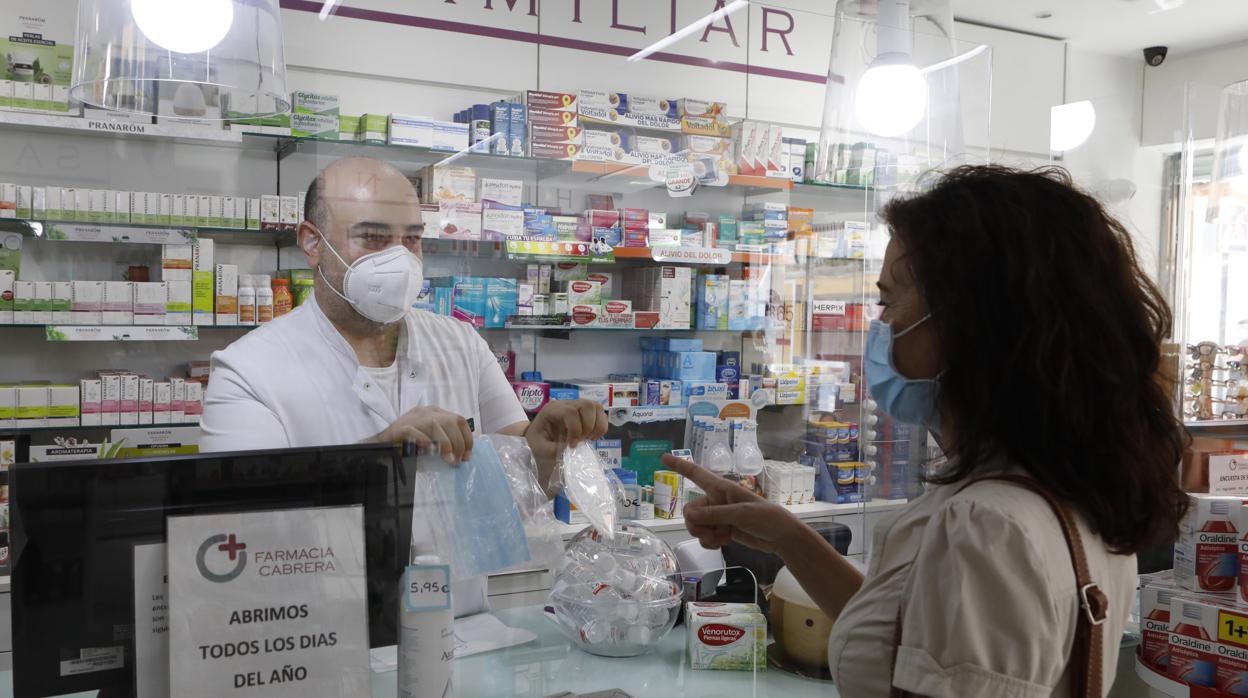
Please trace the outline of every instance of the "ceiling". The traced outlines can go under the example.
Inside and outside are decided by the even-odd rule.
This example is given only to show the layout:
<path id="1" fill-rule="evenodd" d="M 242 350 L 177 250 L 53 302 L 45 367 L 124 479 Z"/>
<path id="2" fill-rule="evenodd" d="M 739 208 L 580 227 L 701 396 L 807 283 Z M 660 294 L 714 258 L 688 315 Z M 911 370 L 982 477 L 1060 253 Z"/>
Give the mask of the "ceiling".
<path id="1" fill-rule="evenodd" d="M 1171 56 L 1248 39 L 1248 0 L 951 0 L 957 19 L 1003 28 L 1034 33 L 1067 40 L 1075 47 L 1100 53 L 1140 57 L 1142 48 L 1157 45 L 1169 46 Z M 1052 13 L 1051 17 L 1041 20 L 1036 15 L 1043 12 Z"/>

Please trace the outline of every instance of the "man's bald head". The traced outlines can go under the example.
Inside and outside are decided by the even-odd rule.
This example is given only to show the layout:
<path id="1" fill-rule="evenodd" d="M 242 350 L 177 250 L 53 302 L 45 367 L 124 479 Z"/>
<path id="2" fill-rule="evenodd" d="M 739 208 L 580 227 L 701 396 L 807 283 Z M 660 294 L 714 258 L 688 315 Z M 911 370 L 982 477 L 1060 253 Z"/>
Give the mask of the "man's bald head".
<path id="1" fill-rule="evenodd" d="M 401 245 L 417 256 L 421 256 L 422 214 L 416 189 L 402 173 L 391 165 L 371 158 L 346 158 L 335 162 L 323 170 L 308 187 L 305 202 L 305 219 L 298 228 L 298 244 L 304 252 L 309 267 L 317 270 L 317 302 L 331 319 L 338 323 L 359 322 L 360 316 L 339 296 L 348 267 L 363 256 Z"/>
<path id="2" fill-rule="evenodd" d="M 313 180 L 305 193 L 305 218 L 319 229 L 328 234 L 333 203 L 338 200 L 349 199 L 375 199 L 382 197 L 409 199 L 412 205 L 419 207 L 418 195 L 411 183 L 397 168 L 383 161 L 362 157 L 352 157 L 338 160 L 325 167 Z"/>

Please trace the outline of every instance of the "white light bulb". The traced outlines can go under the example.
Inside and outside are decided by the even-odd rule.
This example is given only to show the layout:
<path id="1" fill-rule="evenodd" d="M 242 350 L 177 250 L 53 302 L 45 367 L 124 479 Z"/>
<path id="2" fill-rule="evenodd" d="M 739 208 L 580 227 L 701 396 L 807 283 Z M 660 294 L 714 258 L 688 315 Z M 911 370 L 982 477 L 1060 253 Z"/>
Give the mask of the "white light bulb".
<path id="1" fill-rule="evenodd" d="M 176 53 L 191 54 L 207 51 L 217 46 L 229 32 L 234 17 L 233 0 L 130 0 L 131 13 L 140 30 L 152 42 L 163 48 Z"/>
<path id="2" fill-rule="evenodd" d="M 856 89 L 855 107 L 857 119 L 871 133 L 885 137 L 899 136 L 913 129 L 922 119 L 926 110 L 928 95 L 927 85 L 921 72 L 915 66 L 907 64 L 874 65 L 866 71 Z"/>
<path id="3" fill-rule="evenodd" d="M 1072 150 L 1080 146 L 1089 138 L 1095 127 L 1096 121 L 1096 112 L 1091 102 L 1087 100 L 1051 107 L 1051 124 L 1050 151 L 1055 152 L 1063 152 Z"/>

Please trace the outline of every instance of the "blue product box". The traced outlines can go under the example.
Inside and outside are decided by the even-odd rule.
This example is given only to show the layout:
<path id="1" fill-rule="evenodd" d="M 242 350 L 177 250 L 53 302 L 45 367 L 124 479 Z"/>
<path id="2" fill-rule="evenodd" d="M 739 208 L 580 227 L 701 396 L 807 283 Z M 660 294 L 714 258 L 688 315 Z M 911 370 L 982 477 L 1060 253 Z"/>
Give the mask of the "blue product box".
<path id="1" fill-rule="evenodd" d="M 507 155 L 510 151 L 510 137 L 512 105 L 504 102 L 499 102 L 491 105 L 491 136 L 496 138 L 492 144 L 491 150 L 494 154 Z"/>
<path id="2" fill-rule="evenodd" d="M 678 406 L 686 404 L 684 398 L 683 383 L 677 380 L 651 379 L 645 382 L 645 399 L 644 404 L 648 406 Z"/>
<path id="3" fill-rule="evenodd" d="M 600 241 L 613 247 L 622 245 L 622 227 L 592 227 L 592 237 L 595 242 Z"/>
<path id="4" fill-rule="evenodd" d="M 696 325 L 697 329 L 722 330 L 728 330 L 728 304 L 729 278 L 725 275 L 705 274 L 700 277 L 698 283 Z"/>
<path id="5" fill-rule="evenodd" d="M 570 523 L 570 514 L 571 508 L 570 501 L 564 493 L 560 492 L 553 500 L 553 505 L 554 515 L 556 519 L 566 524 Z"/>
<path id="6" fill-rule="evenodd" d="M 695 399 L 700 398 L 721 400 L 728 399 L 728 384 L 711 381 L 694 381 L 687 381 L 684 383 L 683 392 L 686 404 Z"/>
<path id="7" fill-rule="evenodd" d="M 718 354 L 718 364 L 725 366 L 740 367 L 740 352 L 734 351 L 720 351 Z"/>
<path id="8" fill-rule="evenodd" d="M 602 463 L 605 468 L 620 468 L 622 463 L 623 452 L 621 439 L 604 439 L 593 442 L 594 447 Z"/>
<path id="9" fill-rule="evenodd" d="M 491 277 L 486 280 L 487 305 L 484 327 L 489 328 L 504 328 L 508 319 L 517 314 L 518 298 L 517 280 L 509 278 L 499 278 Z"/>
<path id="10" fill-rule="evenodd" d="M 694 351 L 674 351 L 667 354 L 671 369 L 671 378 L 688 381 L 689 380 L 714 381 L 715 375 L 715 356 L 714 352 Z"/>
<path id="11" fill-rule="evenodd" d="M 735 383 L 740 380 L 740 376 L 739 367 L 732 365 L 725 365 L 721 364 L 716 366 L 715 381 L 725 383 Z"/>
<path id="12" fill-rule="evenodd" d="M 435 287 L 433 290 L 433 311 L 439 315 L 452 316 L 453 287 Z"/>
<path id="13" fill-rule="evenodd" d="M 666 338 L 666 343 L 665 350 L 675 352 L 703 352 L 703 340 L 699 339 Z"/>
<path id="14" fill-rule="evenodd" d="M 488 309 L 487 304 L 487 284 L 488 280 L 482 277 L 462 276 L 453 276 L 452 281 L 454 290 L 451 315 L 478 328 L 484 327 Z"/>
<path id="15" fill-rule="evenodd" d="M 526 156 L 525 148 L 527 125 L 527 106 L 522 103 L 514 103 L 510 105 L 509 134 L 509 147 L 507 154 L 518 157 Z"/>
<path id="16" fill-rule="evenodd" d="M 550 390 L 550 400 L 574 400 L 579 399 L 579 390 L 576 388 L 552 387 Z"/>

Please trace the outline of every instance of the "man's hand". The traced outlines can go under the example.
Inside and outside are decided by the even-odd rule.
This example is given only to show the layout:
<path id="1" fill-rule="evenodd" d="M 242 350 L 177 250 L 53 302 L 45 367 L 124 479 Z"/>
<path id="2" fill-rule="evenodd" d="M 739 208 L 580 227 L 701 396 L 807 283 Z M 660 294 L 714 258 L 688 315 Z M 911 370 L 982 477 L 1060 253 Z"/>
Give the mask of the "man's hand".
<path id="1" fill-rule="evenodd" d="M 719 476 L 692 462 L 665 453 L 661 459 L 664 466 L 692 481 L 705 491 L 706 496 L 684 506 L 684 516 L 687 529 L 706 549 L 718 549 L 732 541 L 766 552 L 781 553 L 781 547 L 795 539 L 792 534 L 795 528 L 805 526 L 794 515 L 779 505 L 760 498 L 737 483 Z"/>
<path id="2" fill-rule="evenodd" d="M 371 438 L 369 442 L 399 444 L 412 443 L 417 445 L 422 452 L 439 452 L 444 460 L 453 465 L 459 464 L 467 457 L 473 447 L 472 434 L 465 418 L 437 407 L 416 407 L 403 415 L 384 431 Z"/>
<path id="3" fill-rule="evenodd" d="M 557 400 L 548 402 L 526 428 L 524 434 L 538 464 L 540 485 L 547 486 L 558 455 L 565 447 L 574 446 L 587 439 L 599 439 L 607 432 L 608 424 L 605 410 L 599 403 L 588 400 Z"/>

